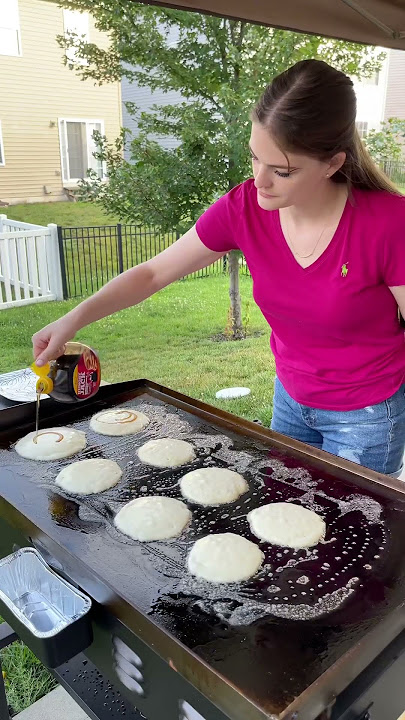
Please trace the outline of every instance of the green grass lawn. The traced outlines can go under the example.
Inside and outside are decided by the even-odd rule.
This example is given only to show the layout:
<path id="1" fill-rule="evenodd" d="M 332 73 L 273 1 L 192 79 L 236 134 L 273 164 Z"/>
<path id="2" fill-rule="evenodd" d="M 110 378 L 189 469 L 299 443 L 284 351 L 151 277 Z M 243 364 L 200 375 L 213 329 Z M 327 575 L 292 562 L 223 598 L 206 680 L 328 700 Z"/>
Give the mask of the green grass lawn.
<path id="1" fill-rule="evenodd" d="M 252 299 L 250 278 L 241 277 L 244 321 L 250 334 L 246 340 L 235 342 L 217 342 L 212 337 L 223 332 L 227 323 L 228 303 L 228 277 L 217 276 L 179 282 L 165 289 L 140 305 L 104 319 L 82 330 L 77 337 L 90 344 L 100 352 L 103 379 L 113 382 L 138 378 L 147 378 L 194 397 L 227 409 L 250 419 L 257 418 L 268 424 L 271 417 L 271 403 L 274 374 L 274 363 L 269 348 L 268 326 Z M 4 311 L 0 314 L 0 332 L 3 339 L 0 361 L 0 373 L 29 365 L 31 361 L 31 335 L 45 325 L 64 314 L 78 303 L 72 300 L 65 302 L 40 303 Z M 220 388 L 239 385 L 249 386 L 252 391 L 249 397 L 230 401 L 216 401 L 215 392 Z"/>
<path id="2" fill-rule="evenodd" d="M 82 226 L 96 226 L 112 224 L 118 224 L 119 218 L 107 214 L 95 204 L 82 202 L 48 202 L 50 203 L 19 204 L 10 206 L 1 210 L 8 218 L 25 222 L 42 225 L 53 223 L 63 226 L 69 226 L 73 227 Z"/>
<path id="3" fill-rule="evenodd" d="M 252 299 L 250 278 L 241 277 L 244 321 L 250 334 L 246 340 L 220 342 L 212 339 L 226 328 L 228 309 L 228 277 L 219 276 L 177 282 L 135 308 L 130 308 L 81 330 L 77 337 L 90 344 L 100 352 L 103 379 L 113 382 L 138 378 L 146 378 L 249 419 L 259 419 L 267 425 L 271 420 L 274 374 L 274 362 L 269 347 L 269 328 Z M 0 312 L 0 330 L 2 341 L 0 372 L 26 367 L 32 362 L 31 335 L 46 324 L 61 316 L 78 303 L 72 301 L 41 303 Z M 19 712 L 51 689 L 53 680 L 28 649 L 19 642 L 2 652 L 3 668 L 6 672 L 6 683 L 8 702 L 15 712 Z M 218 389 L 238 385 L 247 386 L 253 391 L 247 397 L 226 401 L 216 400 L 215 393 Z"/>

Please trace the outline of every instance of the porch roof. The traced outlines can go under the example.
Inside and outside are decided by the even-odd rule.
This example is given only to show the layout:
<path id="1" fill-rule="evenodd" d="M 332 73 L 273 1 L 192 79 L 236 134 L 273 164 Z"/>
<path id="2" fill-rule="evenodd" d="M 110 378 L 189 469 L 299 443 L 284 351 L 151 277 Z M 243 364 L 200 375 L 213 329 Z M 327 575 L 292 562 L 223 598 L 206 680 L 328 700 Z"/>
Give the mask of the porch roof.
<path id="1" fill-rule="evenodd" d="M 140 0 L 144 3 L 218 15 L 240 20 L 245 20 L 279 28 L 343 39 L 356 42 L 405 50 L 405 0 L 166 0 L 162 2 L 155 0 Z"/>

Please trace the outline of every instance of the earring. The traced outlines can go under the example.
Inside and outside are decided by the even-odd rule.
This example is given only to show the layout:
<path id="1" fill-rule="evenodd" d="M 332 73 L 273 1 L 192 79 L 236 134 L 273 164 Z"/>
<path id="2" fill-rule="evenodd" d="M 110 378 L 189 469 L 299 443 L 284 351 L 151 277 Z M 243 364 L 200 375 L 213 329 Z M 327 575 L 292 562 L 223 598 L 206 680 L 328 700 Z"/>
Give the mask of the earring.
<path id="1" fill-rule="evenodd" d="M 329 178 L 329 174 L 326 174 L 326 177 Z"/>

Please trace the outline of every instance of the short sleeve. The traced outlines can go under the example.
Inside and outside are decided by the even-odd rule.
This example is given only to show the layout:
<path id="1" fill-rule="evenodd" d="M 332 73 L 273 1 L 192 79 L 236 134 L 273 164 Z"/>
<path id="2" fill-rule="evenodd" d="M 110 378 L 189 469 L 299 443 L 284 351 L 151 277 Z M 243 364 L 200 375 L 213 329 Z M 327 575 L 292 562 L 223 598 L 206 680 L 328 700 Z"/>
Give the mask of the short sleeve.
<path id="1" fill-rule="evenodd" d="M 224 253 L 239 248 L 237 236 L 238 220 L 241 214 L 242 206 L 240 201 L 242 193 L 241 186 L 238 186 L 220 198 L 204 212 L 197 221 L 196 226 L 196 230 L 200 239 L 207 248 L 215 252 L 220 252 Z"/>
<path id="2" fill-rule="evenodd" d="M 405 285 L 405 197 L 396 196 L 392 196 L 390 211 L 390 215 L 387 214 L 387 230 L 385 236 L 383 263 L 382 271 L 384 282 L 388 287 L 392 287 Z"/>

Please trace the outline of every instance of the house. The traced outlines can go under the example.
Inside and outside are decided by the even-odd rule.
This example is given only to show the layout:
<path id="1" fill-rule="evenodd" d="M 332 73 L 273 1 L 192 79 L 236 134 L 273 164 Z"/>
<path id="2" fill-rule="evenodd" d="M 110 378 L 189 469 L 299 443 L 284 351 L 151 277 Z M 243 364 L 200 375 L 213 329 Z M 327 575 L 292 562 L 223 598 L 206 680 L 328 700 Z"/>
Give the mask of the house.
<path id="1" fill-rule="evenodd" d="M 357 125 L 359 132 L 362 137 L 366 136 L 371 129 L 379 130 L 382 122 L 394 117 L 405 119 L 405 51 L 389 49 L 387 53 L 381 71 L 373 74 L 371 78 L 354 82 L 357 99 Z"/>
<path id="2" fill-rule="evenodd" d="M 107 47 L 108 37 L 96 30 L 93 18 L 89 15 L 62 9 L 53 3 L 42 0 L 0 0 L 0 202 L 12 204 L 23 202 L 39 202 L 67 200 L 77 185 L 79 179 L 85 176 L 88 168 L 93 168 L 102 178 L 106 169 L 93 157 L 94 141 L 91 133 L 98 129 L 112 141 L 119 135 L 122 119 L 120 82 L 98 86 L 90 79 L 83 81 L 63 63 L 63 51 L 57 43 L 56 36 L 72 31 L 103 47 Z M 74 49 L 69 51 L 70 59 L 74 59 Z"/>
<path id="3" fill-rule="evenodd" d="M 380 71 L 374 72 L 370 78 L 365 78 L 361 80 L 353 79 L 357 100 L 357 109 L 356 124 L 361 138 L 366 136 L 372 129 L 379 130 L 384 117 L 384 111 L 387 85 L 388 67 L 388 62 L 385 60 Z"/>
<path id="4" fill-rule="evenodd" d="M 396 117 L 405 121 L 405 51 L 391 49 L 388 54 L 388 63 L 387 82 L 386 95 L 384 109 L 384 121 L 391 117 Z"/>
<path id="5" fill-rule="evenodd" d="M 147 86 L 139 86 L 136 82 L 132 82 L 124 76 L 121 81 L 121 87 L 123 105 L 122 116 L 122 122 L 124 127 L 130 130 L 132 136 L 136 136 L 138 132 L 138 127 L 137 120 L 128 110 L 126 106 L 127 102 L 133 103 L 138 107 L 140 112 L 150 112 L 154 104 L 159 105 L 174 105 L 186 101 L 179 91 L 171 90 L 165 92 L 161 89 L 152 90 Z M 179 144 L 178 140 L 171 136 L 161 136 L 151 135 L 150 138 L 160 144 L 162 148 L 169 149 L 176 148 Z M 171 27 L 166 37 L 168 47 L 175 47 L 179 40 L 179 30 L 175 27 Z M 129 162 L 131 158 L 131 153 L 127 147 L 124 154 Z"/>
<path id="6" fill-rule="evenodd" d="M 174 105 L 185 101 L 180 92 L 173 90 L 165 92 L 159 89 L 152 91 L 148 86 L 140 86 L 136 83 L 130 82 L 127 78 L 123 77 L 121 82 L 122 86 L 122 93 L 123 105 L 122 118 L 123 126 L 131 131 L 133 136 L 137 136 L 138 128 L 136 118 L 128 112 L 125 102 L 130 102 L 135 104 L 141 112 L 150 112 L 154 104 L 159 105 Z M 151 135 L 150 138 L 156 141 L 165 149 L 172 149 L 178 146 L 178 141 L 175 137 L 169 136 L 159 136 Z M 129 162 L 131 154 L 127 147 L 125 151 L 125 157 Z"/>

